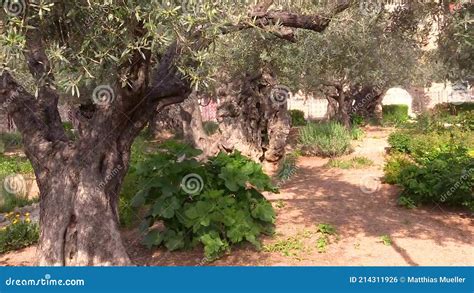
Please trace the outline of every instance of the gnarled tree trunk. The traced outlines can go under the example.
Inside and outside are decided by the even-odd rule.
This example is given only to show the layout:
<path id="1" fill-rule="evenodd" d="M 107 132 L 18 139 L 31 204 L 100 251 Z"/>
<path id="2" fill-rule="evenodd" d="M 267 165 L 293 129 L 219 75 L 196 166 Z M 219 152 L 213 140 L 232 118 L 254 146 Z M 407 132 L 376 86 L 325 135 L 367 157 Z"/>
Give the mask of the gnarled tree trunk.
<path id="1" fill-rule="evenodd" d="M 128 167 L 128 153 L 103 145 L 91 151 L 90 149 L 77 150 L 66 147 L 61 154 L 53 154 L 55 163 L 50 170 L 40 172 L 38 181 L 41 194 L 40 209 L 40 220 L 41 232 L 39 250 L 39 264 L 49 266 L 66 265 L 70 266 L 111 265 L 131 265 L 130 259 L 122 243 L 119 227 L 118 208 L 119 193 L 122 181 Z"/>
<path id="2" fill-rule="evenodd" d="M 229 84 L 221 98 L 221 103 L 218 109 L 218 119 L 220 131 L 222 134 L 221 147 L 228 151 L 238 150 L 244 154 L 254 159 L 254 160 L 275 162 L 281 159 L 285 152 L 285 148 L 290 129 L 290 118 L 287 108 L 287 100 L 276 100 L 272 93 L 276 86 L 275 81 L 271 74 L 265 73 L 260 73 L 254 76 L 248 76 L 238 83 Z"/>

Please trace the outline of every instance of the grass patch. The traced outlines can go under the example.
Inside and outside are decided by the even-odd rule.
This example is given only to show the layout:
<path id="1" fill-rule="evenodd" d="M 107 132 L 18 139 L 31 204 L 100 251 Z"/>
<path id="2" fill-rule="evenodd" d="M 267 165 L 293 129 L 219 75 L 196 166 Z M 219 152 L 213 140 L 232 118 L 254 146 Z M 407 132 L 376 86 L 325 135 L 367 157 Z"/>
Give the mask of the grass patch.
<path id="1" fill-rule="evenodd" d="M 371 166 L 375 163 L 373 161 L 365 157 L 355 157 L 351 159 L 343 160 L 345 159 L 330 159 L 328 163 L 327 162 L 326 167 L 330 168 L 349 169 L 355 169 L 362 168 L 370 166 Z"/>
<path id="2" fill-rule="evenodd" d="M 272 244 L 266 245 L 262 248 L 266 252 L 277 252 L 283 255 L 284 256 L 297 256 L 299 252 L 301 252 L 304 248 L 304 244 L 302 239 L 300 235 L 295 236 L 284 239 L 279 240 Z"/>
<path id="3" fill-rule="evenodd" d="M 27 197 L 19 196 L 14 195 L 3 192 L 3 196 L 2 201 L 0 204 L 0 213 L 4 213 L 13 211 L 15 208 L 19 208 L 24 207 L 30 205 L 39 201 L 39 199 L 28 199 Z"/>
<path id="4" fill-rule="evenodd" d="M 337 231 L 335 227 L 330 224 L 327 224 L 323 223 L 318 225 L 317 230 L 317 231 L 320 235 L 317 240 L 316 245 L 317 251 L 320 253 L 325 253 L 327 250 L 328 245 L 332 242 L 331 241 L 330 236 L 333 236 L 337 235 Z"/>
<path id="5" fill-rule="evenodd" d="M 15 174 L 26 174 L 33 173 L 33 169 L 31 164 L 27 158 L 14 156 L 10 156 L 0 155 L 0 179 L 10 175 Z"/>
<path id="6" fill-rule="evenodd" d="M 299 140 L 302 147 L 302 153 L 305 155 L 317 155 L 327 157 L 337 157 L 349 153 L 351 150 L 351 141 L 352 137 L 350 131 L 345 128 L 344 126 L 337 122 L 329 122 L 327 123 L 310 123 L 300 129 L 299 136 Z"/>

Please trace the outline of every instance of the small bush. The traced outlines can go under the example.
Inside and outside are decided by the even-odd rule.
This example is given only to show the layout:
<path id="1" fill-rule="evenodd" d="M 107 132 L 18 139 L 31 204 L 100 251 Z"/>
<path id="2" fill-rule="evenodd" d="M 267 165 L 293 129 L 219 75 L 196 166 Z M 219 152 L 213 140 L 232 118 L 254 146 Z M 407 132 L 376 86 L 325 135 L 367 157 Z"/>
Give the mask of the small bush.
<path id="1" fill-rule="evenodd" d="M 408 112 L 410 108 L 406 105 L 384 105 L 383 108 L 383 118 L 384 124 L 395 125 L 399 125 L 402 123 L 406 122 L 409 118 Z"/>
<path id="2" fill-rule="evenodd" d="M 39 228 L 38 224 L 32 223 L 27 212 L 22 219 L 20 214 L 7 213 L 7 218 L 10 222 L 9 225 L 1 229 L 0 230 L 0 253 L 5 253 L 11 251 L 20 249 L 34 244 L 38 242 L 39 236 Z"/>
<path id="3" fill-rule="evenodd" d="M 355 128 L 358 128 L 366 124 L 365 118 L 363 116 L 356 114 L 355 114 L 351 116 L 351 121 L 353 126 L 354 124 Z"/>
<path id="4" fill-rule="evenodd" d="M 119 210 L 120 225 L 127 227 L 131 226 L 138 218 L 137 214 L 138 214 L 137 208 L 133 207 L 131 203 L 133 198 L 141 188 L 139 177 L 137 173 L 140 164 L 146 160 L 149 153 L 148 149 L 150 148 L 149 141 L 148 143 L 145 136 L 141 135 L 135 140 L 131 150 L 130 167 L 124 179 L 120 193 Z"/>
<path id="5" fill-rule="evenodd" d="M 431 204 L 432 202 L 454 206 L 464 206 L 474 211 L 474 199 L 472 195 L 474 186 L 474 162 L 466 149 L 460 148 L 454 151 L 438 154 L 434 159 L 426 161 L 421 165 L 412 165 L 405 168 L 400 172 L 397 181 L 404 189 L 401 196 L 411 200 L 415 204 Z"/>
<path id="6" fill-rule="evenodd" d="M 393 151 L 404 153 L 409 153 L 410 149 L 411 137 L 407 132 L 403 131 L 397 131 L 389 135 L 388 141 Z"/>
<path id="7" fill-rule="evenodd" d="M 310 123 L 301 129 L 299 138 L 302 145 L 302 152 L 306 155 L 319 155 L 327 157 L 334 157 L 346 154 L 351 151 L 351 133 L 342 125 L 337 122 L 330 122 L 328 123 Z"/>
<path id="8" fill-rule="evenodd" d="M 273 233 L 275 217 L 275 212 L 270 202 L 262 195 L 261 191 L 278 191 L 271 184 L 270 177 L 263 173 L 261 166 L 238 153 L 228 155 L 223 153 L 211 158 L 206 162 L 199 162 L 194 158 L 202 153 L 186 145 L 169 140 L 161 146 L 159 152 L 150 156 L 143 162 L 137 166 L 137 174 L 142 187 L 133 200 L 133 205 L 137 207 L 144 204 L 150 207 L 143 225 L 146 236 L 144 243 L 149 247 L 163 245 L 170 250 L 190 248 L 203 244 L 206 258 L 209 262 L 230 250 L 231 246 L 246 241 L 260 248 L 259 235 Z M 156 222 L 164 222 L 165 230 L 158 230 L 153 227 Z"/>
<path id="9" fill-rule="evenodd" d="M 303 126 L 307 124 L 307 122 L 305 118 L 305 114 L 303 111 L 299 110 L 290 110 L 291 120 L 292 126 L 295 127 L 299 126 Z"/>
<path id="10" fill-rule="evenodd" d="M 384 168 L 384 182 L 388 183 L 389 184 L 397 184 L 399 183 L 400 173 L 406 168 L 413 165 L 414 163 L 405 155 L 399 154 L 395 154 L 391 156 L 390 156 L 387 161 Z"/>
<path id="11" fill-rule="evenodd" d="M 347 160 L 331 159 L 326 165 L 326 167 L 333 168 L 348 169 L 361 168 L 369 166 L 371 166 L 374 164 L 373 161 L 365 157 L 354 157 L 354 158 Z"/>
<path id="12" fill-rule="evenodd" d="M 211 121 L 207 121 L 203 123 L 203 127 L 206 134 L 210 136 L 214 134 L 219 130 L 219 126 L 217 122 Z"/>
<path id="13" fill-rule="evenodd" d="M 351 138 L 354 140 L 361 140 L 364 136 L 364 132 L 362 128 L 355 126 L 351 128 Z"/>

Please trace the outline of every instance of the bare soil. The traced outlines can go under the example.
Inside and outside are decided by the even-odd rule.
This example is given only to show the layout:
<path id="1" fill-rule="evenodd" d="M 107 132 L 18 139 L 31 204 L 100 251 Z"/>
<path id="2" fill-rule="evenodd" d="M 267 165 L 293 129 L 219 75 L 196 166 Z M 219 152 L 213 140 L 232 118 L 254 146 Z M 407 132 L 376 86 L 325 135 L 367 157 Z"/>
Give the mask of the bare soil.
<path id="1" fill-rule="evenodd" d="M 421 266 L 474 266 L 474 217 L 470 214 L 457 210 L 450 210 L 436 205 L 410 210 L 397 206 L 397 187 L 382 183 L 383 169 L 387 144 L 388 129 L 369 127 L 366 131 L 366 137 L 355 145 L 355 152 L 347 157 L 364 156 L 374 161 L 374 165 L 368 168 L 343 170 L 325 168 L 328 159 L 318 158 L 301 158 L 298 163 L 298 169 L 295 176 L 282 185 L 281 193 L 268 195 L 277 210 L 276 234 L 272 237 L 265 237 L 263 241 L 265 249 L 258 251 L 247 244 L 234 248 L 232 253 L 210 264 L 203 262 L 202 250 L 175 252 L 170 253 L 163 249 L 148 250 L 140 245 L 140 236 L 136 230 L 124 231 L 123 236 L 130 255 L 137 265 L 148 266 L 195 266 L 206 265 L 229 266 Z M 0 256 L 0 265 L 9 266 L 35 265 L 35 247 L 30 247 Z M 319 252 L 316 245 L 321 234 L 317 232 L 317 225 L 322 223 L 332 224 L 337 230 L 337 235 L 329 237 L 330 241 L 325 252 Z M 381 236 L 388 236 L 392 243 L 384 243 Z M 286 248 L 275 249 L 275 242 Z"/>

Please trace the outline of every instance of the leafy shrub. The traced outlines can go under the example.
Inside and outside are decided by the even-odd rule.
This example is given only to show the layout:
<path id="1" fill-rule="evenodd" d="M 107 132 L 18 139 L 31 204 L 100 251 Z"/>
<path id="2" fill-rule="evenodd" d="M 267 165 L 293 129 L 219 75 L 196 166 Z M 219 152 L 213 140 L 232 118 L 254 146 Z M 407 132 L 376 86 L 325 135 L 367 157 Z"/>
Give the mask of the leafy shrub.
<path id="1" fill-rule="evenodd" d="M 20 249 L 29 246 L 38 242 L 39 236 L 39 227 L 37 223 L 32 223 L 29 217 L 28 212 L 22 219 L 20 214 L 7 213 L 7 218 L 10 224 L 0 230 L 0 253 L 5 253 L 11 251 Z"/>
<path id="2" fill-rule="evenodd" d="M 147 159 L 148 149 L 150 146 L 146 139 L 146 135 L 140 135 L 134 142 L 131 149 L 130 166 L 126 176 L 125 176 L 120 194 L 119 209 L 119 216 L 121 225 L 127 227 L 132 225 L 138 218 L 137 213 L 138 213 L 136 208 L 132 206 L 131 202 L 133 198 L 141 188 L 139 177 L 137 174 L 137 168 L 139 164 Z"/>
<path id="3" fill-rule="evenodd" d="M 383 108 L 383 120 L 385 124 L 396 125 L 406 122 L 409 118 L 408 112 L 410 108 L 406 105 L 384 105 Z"/>
<path id="4" fill-rule="evenodd" d="M 219 130 L 219 126 L 217 122 L 211 121 L 205 121 L 204 123 L 203 121 L 203 125 L 204 131 L 205 131 L 208 136 L 209 134 L 209 136 L 214 134 Z"/>
<path id="5" fill-rule="evenodd" d="M 373 161 L 365 157 L 354 157 L 354 158 L 347 160 L 334 159 L 330 159 L 328 163 L 327 162 L 326 167 L 332 168 L 349 169 L 358 168 L 362 168 L 367 166 L 371 166 L 374 164 Z"/>
<path id="6" fill-rule="evenodd" d="M 358 128 L 364 125 L 365 123 L 365 118 L 363 116 L 356 114 L 355 114 L 351 116 L 351 121 L 353 126 L 354 124 L 355 128 Z"/>
<path id="7" fill-rule="evenodd" d="M 422 204 L 438 203 L 454 206 L 463 206 L 474 210 L 473 185 L 473 168 L 474 161 L 471 153 L 474 147 L 474 136 L 472 135 L 473 113 L 467 111 L 462 111 L 457 115 L 453 115 L 454 105 L 444 104 L 446 105 L 438 105 L 432 113 L 428 113 L 418 117 L 417 122 L 400 131 L 393 133 L 389 138 L 389 142 L 393 150 L 401 154 L 392 154 L 385 167 L 385 182 L 399 185 L 404 189 L 399 199 L 399 204 L 409 208 Z"/>
<path id="8" fill-rule="evenodd" d="M 414 163 L 410 160 L 408 156 L 401 154 L 395 154 L 391 156 L 390 156 L 387 161 L 384 168 L 384 182 L 388 183 L 389 184 L 397 184 L 399 181 L 400 174 L 403 170 L 409 166 L 412 166 Z"/>
<path id="9" fill-rule="evenodd" d="M 396 131 L 389 135 L 388 141 L 393 151 L 404 153 L 409 153 L 410 149 L 411 137 L 406 131 Z"/>
<path id="10" fill-rule="evenodd" d="M 300 142 L 302 145 L 302 153 L 308 155 L 319 155 L 327 157 L 334 157 L 349 153 L 351 150 L 351 134 L 344 126 L 337 122 L 331 122 L 327 123 L 310 123 L 301 129 L 299 135 Z"/>
<path id="11" fill-rule="evenodd" d="M 276 188 L 271 185 L 270 177 L 263 173 L 261 166 L 237 152 L 231 155 L 222 153 L 204 162 L 199 162 L 194 158 L 202 152 L 171 140 L 160 146 L 160 152 L 151 155 L 137 166 L 137 174 L 141 181 L 142 188 L 133 199 L 134 206 L 148 205 L 149 209 L 143 225 L 146 235 L 144 242 L 149 247 L 163 245 L 170 250 L 194 247 L 199 244 L 203 244 L 206 260 L 213 260 L 230 249 L 232 245 L 247 241 L 260 248 L 259 235 L 273 233 L 275 217 L 275 213 L 270 202 L 266 200 L 261 191 L 276 192 Z M 158 230 L 153 227 L 157 221 L 162 221 L 166 229 Z"/>
<path id="12" fill-rule="evenodd" d="M 320 235 L 317 240 L 316 245 L 317 249 L 319 253 L 323 253 L 327 251 L 327 247 L 330 243 L 330 236 L 333 236 L 337 234 L 337 231 L 335 227 L 330 224 L 324 224 L 324 223 L 318 225 L 317 231 Z"/>
<path id="13" fill-rule="evenodd" d="M 295 127 L 298 126 L 303 126 L 307 124 L 307 122 L 305 118 L 305 114 L 303 111 L 299 110 L 290 110 L 289 112 L 291 116 L 291 125 Z"/>
<path id="14" fill-rule="evenodd" d="M 355 126 L 354 125 L 351 129 L 351 138 L 354 140 L 361 140 L 364 136 L 364 132 L 362 128 Z"/>
<path id="15" fill-rule="evenodd" d="M 458 148 L 457 150 L 438 154 L 434 159 L 425 161 L 422 165 L 414 165 L 408 166 L 401 171 L 396 182 L 404 188 L 401 196 L 411 200 L 414 204 L 437 203 L 442 203 L 454 206 L 463 206 L 474 210 L 474 200 L 473 196 L 474 178 L 474 160 L 468 155 L 468 151 L 463 148 Z"/>

